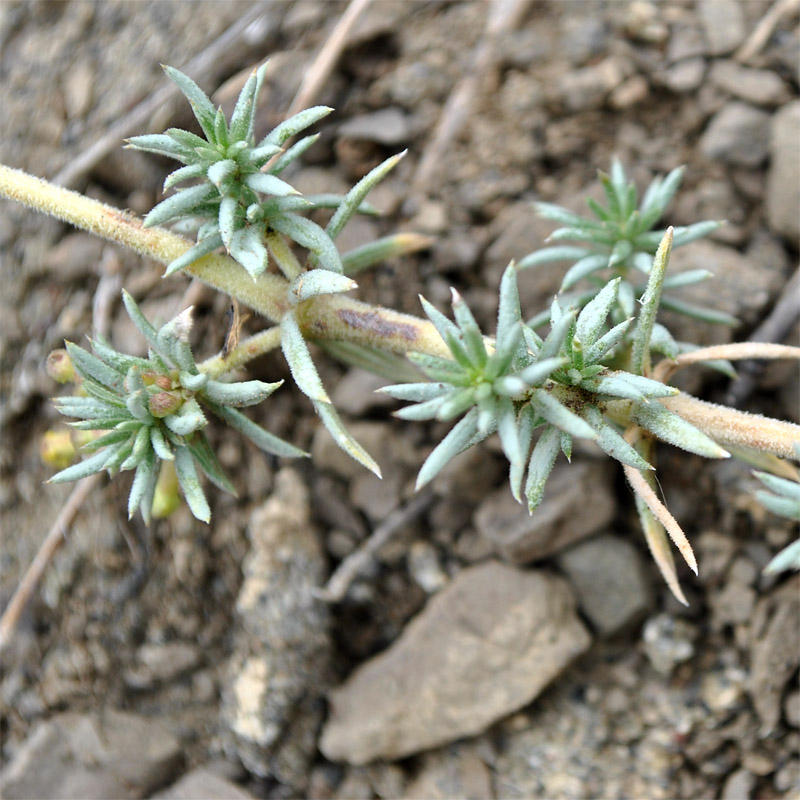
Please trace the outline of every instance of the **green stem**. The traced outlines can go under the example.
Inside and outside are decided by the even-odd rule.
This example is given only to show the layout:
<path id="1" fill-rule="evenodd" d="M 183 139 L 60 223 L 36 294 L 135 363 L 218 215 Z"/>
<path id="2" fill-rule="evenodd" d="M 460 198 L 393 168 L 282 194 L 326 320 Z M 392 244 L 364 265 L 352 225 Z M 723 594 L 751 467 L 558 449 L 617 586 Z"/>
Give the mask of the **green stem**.
<path id="1" fill-rule="evenodd" d="M 0 195 L 71 224 L 106 239 L 123 245 L 148 258 L 167 264 L 188 250 L 193 244 L 180 236 L 159 228 L 145 228 L 135 216 L 23 172 L 0 164 Z M 421 352 L 449 358 L 449 352 L 431 323 L 422 319 L 358 301 L 342 295 L 326 295 L 312 298 L 298 306 L 297 319 L 307 337 L 352 342 L 398 353 Z M 238 300 L 273 322 L 279 322 L 289 308 L 287 280 L 267 272 L 254 280 L 234 261 L 225 255 L 209 254 L 190 265 L 185 271 L 214 288 Z"/>

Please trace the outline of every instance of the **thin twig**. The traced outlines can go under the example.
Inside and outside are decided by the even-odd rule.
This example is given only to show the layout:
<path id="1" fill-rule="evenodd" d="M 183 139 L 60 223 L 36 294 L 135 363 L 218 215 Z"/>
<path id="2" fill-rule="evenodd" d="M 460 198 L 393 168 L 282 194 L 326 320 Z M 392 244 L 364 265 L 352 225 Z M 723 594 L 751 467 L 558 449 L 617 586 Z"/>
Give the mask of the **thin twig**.
<path id="1" fill-rule="evenodd" d="M 798 268 L 786 286 L 780 298 L 767 318 L 750 336 L 749 342 L 782 342 L 800 316 L 800 268 Z M 731 386 L 726 398 L 726 404 L 738 408 L 755 389 L 758 379 L 764 368 L 763 363 L 756 361 L 747 361 L 738 366 L 739 377 Z"/>
<path id="2" fill-rule="evenodd" d="M 170 82 L 137 105 L 108 128 L 104 135 L 61 169 L 53 179 L 53 183 L 68 187 L 73 185 L 79 178 L 90 170 L 113 150 L 121 145 L 123 139 L 139 129 L 158 109 L 179 92 L 178 88 Z M 264 4 L 257 4 L 231 26 L 211 44 L 183 67 L 183 71 L 192 74 L 195 80 L 202 79 L 203 75 L 211 69 L 217 67 L 220 59 L 226 52 L 236 48 L 250 27 L 261 17 L 269 12 Z"/>
<path id="3" fill-rule="evenodd" d="M 28 604 L 52 558 L 66 537 L 69 528 L 75 516 L 100 481 L 100 474 L 95 474 L 79 480 L 60 512 L 31 564 L 7 606 L 0 620 L 0 651 L 6 646 L 15 632 L 21 616 Z"/>
<path id="4" fill-rule="evenodd" d="M 372 0 L 350 0 L 348 6 L 332 32 L 308 69 L 299 89 L 294 98 L 286 114 L 287 118 L 297 113 L 312 104 L 342 53 L 346 43 L 347 37 L 352 30 L 356 22 Z"/>
<path id="5" fill-rule="evenodd" d="M 734 54 L 734 59 L 743 64 L 748 62 L 761 51 L 768 41 L 781 18 L 800 6 L 800 0 L 777 0 L 757 24 L 748 38 Z"/>
<path id="6" fill-rule="evenodd" d="M 337 602 L 342 600 L 353 580 L 371 564 L 375 555 L 390 539 L 394 534 L 408 523 L 425 512 L 433 501 L 433 493 L 429 491 L 418 494 L 404 506 L 393 511 L 374 531 L 364 544 L 348 556 L 335 571 L 324 588 L 318 592 L 319 598 L 329 602 Z"/>

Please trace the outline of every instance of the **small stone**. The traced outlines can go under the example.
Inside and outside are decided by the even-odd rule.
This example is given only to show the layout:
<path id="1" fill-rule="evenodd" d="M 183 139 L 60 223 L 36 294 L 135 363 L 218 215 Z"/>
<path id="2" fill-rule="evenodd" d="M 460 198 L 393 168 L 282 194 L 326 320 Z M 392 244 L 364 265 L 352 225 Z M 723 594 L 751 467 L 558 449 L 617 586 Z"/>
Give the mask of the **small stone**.
<path id="1" fill-rule="evenodd" d="M 724 55 L 730 53 L 738 47 L 744 40 L 747 30 L 742 4 L 737 0 L 700 0 L 697 9 L 710 54 L 716 56 Z"/>
<path id="2" fill-rule="evenodd" d="M 372 409 L 383 408 L 396 405 L 396 401 L 388 395 L 377 391 L 390 383 L 387 379 L 358 368 L 351 368 L 339 382 L 332 394 L 333 405 L 339 410 L 355 417 L 362 416 Z"/>
<path id="3" fill-rule="evenodd" d="M 721 591 L 712 594 L 709 598 L 712 614 L 712 624 L 717 630 L 726 625 L 733 625 L 746 622 L 750 619 L 757 597 L 756 592 L 748 585 L 736 582 L 730 580 Z"/>
<path id="4" fill-rule="evenodd" d="M 448 577 L 440 565 L 438 552 L 434 546 L 426 541 L 416 541 L 411 546 L 408 557 L 409 572 L 416 583 L 428 594 L 433 594 L 442 589 L 448 582 Z"/>
<path id="5" fill-rule="evenodd" d="M 609 463 L 578 461 L 570 465 L 555 468 L 548 482 L 543 501 L 531 516 L 525 506 L 517 503 L 506 485 L 489 495 L 479 506 L 474 516 L 475 528 L 492 543 L 499 554 L 513 563 L 526 564 L 542 559 L 599 530 L 611 521 L 615 512 L 615 503 L 611 483 L 613 468 Z"/>
<path id="6" fill-rule="evenodd" d="M 202 659 L 202 654 L 198 647 L 184 642 L 174 642 L 162 644 L 147 644 L 140 647 L 136 653 L 137 666 L 126 672 L 125 677 L 126 684 L 132 688 L 141 690 L 148 689 L 175 679 L 197 667 Z"/>
<path id="7" fill-rule="evenodd" d="M 724 106 L 711 120 L 700 141 L 700 151 L 705 157 L 719 160 L 725 163 L 753 167 L 761 165 L 767 158 L 769 146 L 769 128 L 770 118 L 767 113 L 739 101 L 731 101 Z"/>
<path id="8" fill-rule="evenodd" d="M 87 60 L 80 60 L 71 65 L 69 69 L 65 70 L 62 84 L 65 109 L 69 120 L 82 119 L 91 108 L 94 97 L 95 74 L 92 66 Z"/>
<path id="9" fill-rule="evenodd" d="M 663 83 L 672 91 L 678 93 L 694 92 L 702 83 L 705 75 L 706 63 L 702 57 L 695 57 L 681 60 L 667 69 L 663 74 Z"/>
<path id="10" fill-rule="evenodd" d="M 634 622 L 646 613 L 650 605 L 651 595 L 650 587 L 639 552 L 626 540 L 610 534 L 601 534 L 577 545 L 559 555 L 557 562 L 559 566 L 567 575 L 576 593 L 581 610 L 600 635 L 608 636 L 618 632 Z"/>
<path id="11" fill-rule="evenodd" d="M 784 704 L 784 715 L 788 724 L 795 728 L 800 728 L 800 691 L 796 690 L 787 694 Z"/>
<path id="12" fill-rule="evenodd" d="M 782 107 L 772 118 L 770 136 L 770 153 L 771 159 L 768 173 L 766 203 L 768 224 L 772 230 L 794 244 L 800 237 L 800 151 L 796 145 L 800 136 L 800 101 L 795 101 Z"/>
<path id="13" fill-rule="evenodd" d="M 107 798 L 142 798 L 172 778 L 182 762 L 182 744 L 158 722 L 130 713 L 105 708 L 100 714 L 63 713 L 37 725 L 0 775 L 0 794 L 8 800 L 31 798 L 83 798 L 87 800 L 103 800 Z"/>
<path id="14" fill-rule="evenodd" d="M 746 674 L 742 669 L 729 668 L 724 670 L 717 670 L 707 674 L 703 678 L 701 688 L 701 696 L 703 701 L 714 714 L 728 713 L 736 709 L 741 703 L 745 688 Z"/>
<path id="15" fill-rule="evenodd" d="M 754 105 L 765 106 L 776 106 L 786 101 L 789 95 L 788 89 L 780 77 L 774 72 L 764 69 L 757 69 L 746 67 L 732 60 L 717 60 L 712 65 L 709 75 L 709 81 L 718 86 L 729 94 L 743 101 Z"/>
<path id="16" fill-rule="evenodd" d="M 649 619 L 644 626 L 642 636 L 645 652 L 654 669 L 663 675 L 669 676 L 676 666 L 688 660 L 694 655 L 695 649 L 694 642 L 698 634 L 697 629 L 688 622 L 678 617 L 667 614 L 659 614 Z"/>
<path id="17" fill-rule="evenodd" d="M 201 797 L 205 800 L 249 800 L 256 797 L 240 786 L 204 767 L 197 767 L 169 787 L 151 795 L 152 800 L 194 800 Z"/>
<path id="18" fill-rule="evenodd" d="M 740 768 L 731 773 L 725 781 L 721 794 L 721 800 L 750 800 L 756 781 L 755 776 L 747 770 Z"/>
<path id="19" fill-rule="evenodd" d="M 364 664 L 330 695 L 330 716 L 318 746 L 327 758 L 359 765 L 379 758 L 396 759 L 483 731 L 495 721 L 528 703 L 590 644 L 590 636 L 575 614 L 574 600 L 566 583 L 545 572 L 524 571 L 492 561 L 463 570 L 446 588 L 434 596 L 391 647 Z"/>
<path id="20" fill-rule="evenodd" d="M 800 760 L 797 758 L 792 758 L 776 771 L 773 781 L 776 789 L 780 792 L 786 792 L 788 797 L 792 791 L 796 792 L 799 785 L 800 787 Z"/>
<path id="21" fill-rule="evenodd" d="M 632 76 L 624 81 L 612 91 L 609 99 L 609 103 L 612 108 L 619 110 L 627 109 L 641 102 L 647 98 L 649 94 L 649 85 L 647 79 L 643 76 L 638 74 Z"/>
<path id="22" fill-rule="evenodd" d="M 459 797 L 481 800 L 494 796 L 491 771 L 485 762 L 476 754 L 470 753 L 468 748 L 458 745 L 451 750 L 432 752 L 425 757 L 423 765 L 413 781 L 407 786 L 403 795 L 410 800 L 448 800 Z"/>
<path id="23" fill-rule="evenodd" d="M 609 92 L 618 86 L 631 73 L 631 66 L 627 60 L 614 56 L 610 56 L 597 64 L 567 73 L 560 80 L 558 86 L 559 100 L 566 110 L 573 113 L 602 107 Z"/>
<path id="24" fill-rule="evenodd" d="M 405 143 L 412 137 L 412 126 L 408 116 L 400 107 L 388 107 L 372 113 L 351 117 L 338 128 L 338 136 L 368 141 L 387 146 L 394 146 Z"/>
<path id="25" fill-rule="evenodd" d="M 756 775 L 761 777 L 771 774 L 775 769 L 775 763 L 774 758 L 764 752 L 757 752 L 749 752 L 745 753 L 742 759 L 742 766 Z"/>

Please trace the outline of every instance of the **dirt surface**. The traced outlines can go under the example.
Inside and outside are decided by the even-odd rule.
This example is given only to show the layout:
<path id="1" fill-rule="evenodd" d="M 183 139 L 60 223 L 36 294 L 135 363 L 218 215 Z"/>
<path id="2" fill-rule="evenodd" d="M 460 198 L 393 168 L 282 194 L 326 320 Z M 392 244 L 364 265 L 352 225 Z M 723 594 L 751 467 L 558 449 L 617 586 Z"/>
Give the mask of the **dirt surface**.
<path id="1" fill-rule="evenodd" d="M 412 503 L 414 477 L 436 437 L 446 429 L 400 422 L 367 375 L 318 357 L 322 376 L 355 434 L 386 470 L 381 485 L 344 460 L 290 381 L 254 415 L 274 432 L 313 452 L 315 465 L 284 468 L 222 429 L 211 434 L 239 497 L 212 494 L 212 525 L 195 521 L 185 508 L 149 528 L 126 518 L 124 477 L 90 496 L 3 656 L 0 728 L 6 797 L 45 796 L 42 741 L 61 743 L 69 780 L 57 779 L 47 796 L 149 796 L 182 778 L 172 796 L 201 797 L 800 797 L 800 692 L 797 685 L 798 578 L 765 578 L 760 570 L 795 534 L 790 523 L 766 514 L 749 493 L 755 484 L 744 464 L 710 463 L 666 448 L 659 452 L 659 478 L 672 509 L 699 553 L 700 577 L 680 573 L 690 608 L 679 607 L 657 575 L 635 522 L 633 504 L 615 465 L 578 452 L 591 491 L 564 476 L 541 521 L 534 556 L 529 545 L 509 545 L 498 520 L 523 526 L 508 506 L 502 453 L 491 443 L 463 458 L 434 484 L 430 501 L 422 504 L 362 572 L 342 602 L 318 607 L 311 600 L 327 576 L 394 511 Z M 291 180 L 303 191 L 348 186 L 384 157 L 407 147 L 408 156 L 373 196 L 383 218 L 356 220 L 342 236 L 344 248 L 393 230 L 417 230 L 436 237 L 430 250 L 359 276 L 359 297 L 419 314 L 419 292 L 443 309 L 455 285 L 486 329 L 492 330 L 500 272 L 510 260 L 541 246 L 552 226 L 535 218 L 531 201 L 551 201 L 582 210 L 583 196 L 597 193 L 596 173 L 616 154 L 642 189 L 653 175 L 685 163 L 686 179 L 666 222 L 681 225 L 708 218 L 728 221 L 709 241 L 690 245 L 675 254 L 674 269 L 708 267 L 717 277 L 687 296 L 737 316 L 738 329 L 672 321 L 683 338 L 699 343 L 745 339 L 770 312 L 798 260 L 796 155 L 799 40 L 796 8 L 778 19 L 762 46 L 741 62 L 734 58 L 770 9 L 770 2 L 544 2 L 519 3 L 519 16 L 487 44 L 488 12 L 502 3 L 372 1 L 315 101 L 335 107 L 332 122 Z M 161 281 L 161 267 L 3 201 L 0 410 L 2 410 L 0 605 L 5 606 L 72 487 L 42 485 L 52 472 L 39 458 L 41 436 L 63 422 L 47 399 L 58 391 L 43 372 L 44 360 L 65 339 L 84 343 L 94 324 L 123 349 L 133 341 L 119 298 L 122 285 L 143 302 L 145 313 L 163 318 L 192 303 L 197 311 L 197 355 L 212 355 L 224 342 L 226 299 L 181 277 Z M 181 67 L 257 6 L 240 2 L 3 2 L 0 6 L 1 162 L 51 179 L 138 103 L 166 84 L 159 62 Z M 488 642 L 499 625 L 515 625 L 517 597 L 497 600 L 468 575 L 496 558 L 571 597 L 554 613 L 577 632 L 565 649 L 575 660 L 547 664 L 551 684 L 533 701 L 523 685 L 512 701 L 504 694 L 490 722 L 448 729 L 458 706 L 456 680 L 430 682 L 437 745 L 367 698 L 359 705 L 358 680 L 346 681 L 360 665 L 386 669 L 365 699 L 416 669 L 419 684 L 460 658 L 474 630 L 458 609 L 473 607 Z M 313 1 L 264 5 L 262 15 L 224 55 L 192 76 L 224 106 L 234 98 L 247 69 L 272 57 L 262 103 L 261 130 L 280 120 L 320 47 L 347 4 Z M 74 183 L 76 190 L 144 214 L 156 202 L 167 164 L 117 146 Z M 762 374 L 746 408 L 797 421 L 798 371 L 781 363 Z M 524 648 L 512 627 L 501 644 L 475 656 L 467 692 L 494 675 L 510 675 Z M 452 91 L 471 75 L 473 91 L 464 123 L 429 167 L 436 128 Z M 521 291 L 526 312 L 541 310 L 560 283 L 561 269 L 522 275 Z M 108 738 L 102 753 L 121 783 L 104 783 L 87 734 L 99 714 L 109 728 L 142 732 Z M 185 103 L 174 98 L 121 136 L 189 124 Z M 687 385 L 706 399 L 723 400 L 729 382 L 699 370 Z M 248 685 L 269 669 L 286 679 L 247 711 Z M 452 639 L 446 626 L 419 642 L 420 614 L 445 611 L 455 616 Z M 251 365 L 248 376 L 270 381 L 290 377 L 278 354 Z M 157 727 L 164 741 L 158 761 L 130 754 Z M 395 644 L 416 657 L 392 663 Z"/>

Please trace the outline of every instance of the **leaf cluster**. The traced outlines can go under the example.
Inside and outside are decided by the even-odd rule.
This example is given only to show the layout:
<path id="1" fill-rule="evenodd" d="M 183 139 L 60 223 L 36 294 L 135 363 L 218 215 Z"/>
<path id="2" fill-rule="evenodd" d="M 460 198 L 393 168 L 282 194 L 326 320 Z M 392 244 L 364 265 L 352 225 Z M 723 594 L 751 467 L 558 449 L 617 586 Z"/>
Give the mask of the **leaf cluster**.
<path id="1" fill-rule="evenodd" d="M 235 383 L 220 382 L 199 370 L 188 342 L 192 322 L 189 308 L 157 330 L 146 318 L 127 291 L 122 296 L 129 316 L 149 345 L 146 359 L 120 353 L 99 335 L 92 342 L 93 354 L 71 342 L 65 344 L 74 370 L 80 378 L 78 394 L 55 399 L 58 412 L 79 419 L 71 426 L 98 434 L 82 447 L 91 456 L 57 473 L 49 481 L 55 483 L 73 481 L 98 472 L 135 471 L 128 502 L 129 517 L 139 508 L 145 521 L 149 522 L 154 493 L 162 462 L 173 462 L 182 491 L 194 516 L 208 523 L 210 510 L 199 479 L 197 466 L 218 488 L 234 492 L 203 431 L 207 423 L 206 410 L 213 413 L 269 454 L 296 457 L 308 454 L 257 426 L 238 409 L 260 403 L 282 384 L 254 380 Z"/>
<path id="2" fill-rule="evenodd" d="M 633 315 L 636 301 L 643 294 L 656 250 L 666 231 L 655 227 L 677 191 L 683 178 L 683 167 L 674 169 L 666 177 L 656 176 L 646 190 L 640 202 L 635 184 L 629 180 L 620 162 L 615 158 L 609 174 L 598 172 L 607 204 L 602 205 L 592 198 L 585 200 L 594 218 L 582 216 L 556 204 L 537 202 L 535 207 L 539 215 L 562 225 L 551 234 L 547 240 L 560 244 L 535 251 L 519 260 L 519 269 L 525 269 L 562 261 L 574 262 L 564 276 L 560 289 L 572 303 L 580 307 L 590 300 L 612 275 L 621 279 L 618 295 L 612 314 L 617 322 Z M 735 318 L 715 310 L 698 307 L 667 295 L 661 299 L 663 308 L 709 322 L 736 325 Z M 685 227 L 675 228 L 673 246 L 678 247 L 708 235 L 722 225 L 719 221 L 708 220 Z M 662 287 L 666 290 L 696 284 L 712 276 L 707 270 L 697 269 L 666 278 Z M 543 313 L 530 320 L 534 327 L 544 323 L 548 317 Z M 581 281 L 590 283 L 590 288 L 584 291 L 575 290 Z M 665 331 L 660 336 L 667 342 L 668 335 Z"/>

